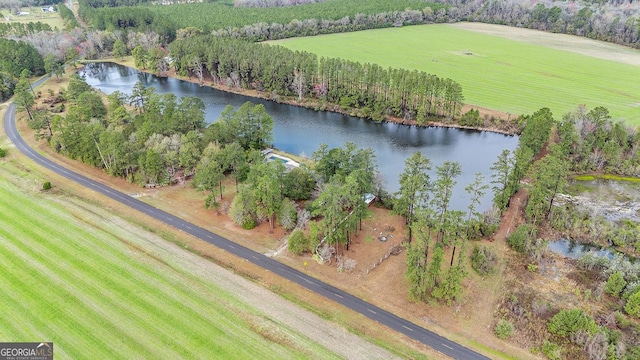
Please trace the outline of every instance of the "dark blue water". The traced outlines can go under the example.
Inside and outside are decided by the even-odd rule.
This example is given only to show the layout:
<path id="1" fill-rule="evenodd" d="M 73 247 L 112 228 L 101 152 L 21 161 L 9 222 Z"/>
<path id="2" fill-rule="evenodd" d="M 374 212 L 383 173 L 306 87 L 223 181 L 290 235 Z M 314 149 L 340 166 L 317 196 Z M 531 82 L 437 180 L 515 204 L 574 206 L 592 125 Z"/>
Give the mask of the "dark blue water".
<path id="1" fill-rule="evenodd" d="M 171 78 L 159 78 L 127 67 L 109 63 L 96 63 L 87 67 L 83 72 L 89 84 L 108 94 L 118 90 L 129 95 L 134 84 L 141 80 L 146 87 L 153 86 L 159 94 L 172 93 L 178 96 L 197 96 L 203 99 L 206 106 L 206 122 L 215 122 L 226 105 L 237 107 L 247 101 L 264 104 L 267 112 L 274 119 L 274 147 L 293 154 L 309 157 L 323 142 L 331 147 L 343 146 L 346 142 L 352 142 L 363 148 L 370 147 L 375 151 L 379 168 L 388 191 L 393 192 L 399 188 L 398 175 L 404 171 L 404 160 L 416 151 L 420 151 L 431 160 L 433 169 L 445 161 L 456 161 L 460 163 L 463 173 L 459 178 L 451 203 L 453 208 L 463 210 L 468 207 L 469 197 L 463 189 L 472 182 L 476 171 L 485 174 L 486 182 L 490 181 L 490 167 L 504 149 L 514 150 L 519 138 L 494 133 L 450 128 L 421 128 L 391 123 L 377 123 L 363 119 L 334 113 L 312 110 L 234 94 Z M 492 196 L 490 189 L 482 202 L 482 209 L 490 209 Z"/>

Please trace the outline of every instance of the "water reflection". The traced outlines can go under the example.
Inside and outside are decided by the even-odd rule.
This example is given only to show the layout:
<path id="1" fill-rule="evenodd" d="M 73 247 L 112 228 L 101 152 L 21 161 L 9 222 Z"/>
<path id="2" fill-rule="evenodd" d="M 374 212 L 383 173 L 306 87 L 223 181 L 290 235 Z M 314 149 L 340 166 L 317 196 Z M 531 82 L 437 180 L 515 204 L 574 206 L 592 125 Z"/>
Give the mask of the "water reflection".
<path id="1" fill-rule="evenodd" d="M 600 247 L 589 245 L 566 239 L 560 239 L 562 240 L 550 241 L 549 244 L 549 250 L 569 258 L 576 259 L 581 259 L 584 255 L 589 254 L 599 257 L 604 257 L 612 259 L 614 255 L 612 251 Z"/>
<path id="2" fill-rule="evenodd" d="M 637 260 L 636 258 L 617 251 L 614 249 L 605 248 L 597 246 L 580 243 L 576 241 L 567 239 L 559 239 L 561 240 L 550 241 L 548 247 L 550 251 L 572 259 L 579 259 L 588 254 L 594 256 L 603 258 L 612 259 L 617 255 L 622 255 L 627 260 L 633 263 Z"/>

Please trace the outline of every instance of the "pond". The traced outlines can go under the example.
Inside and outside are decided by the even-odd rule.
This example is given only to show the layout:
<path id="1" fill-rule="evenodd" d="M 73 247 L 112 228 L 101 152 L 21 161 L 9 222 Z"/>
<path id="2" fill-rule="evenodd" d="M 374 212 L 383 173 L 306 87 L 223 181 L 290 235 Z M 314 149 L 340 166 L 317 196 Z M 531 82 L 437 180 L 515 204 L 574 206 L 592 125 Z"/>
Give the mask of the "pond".
<path id="1" fill-rule="evenodd" d="M 465 210 L 469 203 L 469 196 L 463 189 L 472 182 L 476 172 L 484 173 L 486 183 L 490 183 L 490 168 L 503 149 L 514 150 L 518 143 L 518 137 L 488 132 L 449 128 L 424 128 L 384 122 L 380 123 L 336 113 L 308 109 L 230 93 L 172 78 L 160 78 L 128 67 L 110 63 L 97 63 L 88 65 L 80 73 L 85 76 L 88 83 L 108 94 L 117 90 L 129 94 L 135 83 L 141 81 L 145 87 L 154 87 L 157 93 L 172 93 L 178 96 L 199 96 L 206 104 L 206 122 L 215 122 L 226 105 L 237 107 L 247 101 L 264 104 L 267 112 L 274 119 L 274 146 L 283 151 L 296 155 L 309 157 L 323 142 L 331 148 L 343 146 L 347 142 L 352 142 L 363 148 L 370 147 L 375 151 L 379 169 L 388 191 L 395 192 L 399 189 L 398 177 L 404 170 L 404 162 L 414 151 L 420 151 L 431 160 L 433 170 L 447 160 L 461 163 L 462 173 L 458 180 L 451 203 L 453 209 Z M 490 190 L 482 200 L 481 208 L 485 210 L 491 207 L 492 195 Z"/>
<path id="2" fill-rule="evenodd" d="M 548 249 L 553 252 L 572 259 L 579 259 L 588 254 L 598 257 L 612 259 L 617 255 L 621 256 L 632 263 L 635 263 L 638 259 L 634 257 L 615 250 L 612 248 L 607 248 L 581 243 L 573 240 L 565 239 L 549 241 Z"/>
<path id="3" fill-rule="evenodd" d="M 574 259 L 579 259 L 588 253 L 598 257 L 605 257 L 611 259 L 614 257 L 615 252 L 611 250 L 591 245 L 584 244 L 574 241 L 565 239 L 550 241 L 548 247 L 550 251 Z"/>

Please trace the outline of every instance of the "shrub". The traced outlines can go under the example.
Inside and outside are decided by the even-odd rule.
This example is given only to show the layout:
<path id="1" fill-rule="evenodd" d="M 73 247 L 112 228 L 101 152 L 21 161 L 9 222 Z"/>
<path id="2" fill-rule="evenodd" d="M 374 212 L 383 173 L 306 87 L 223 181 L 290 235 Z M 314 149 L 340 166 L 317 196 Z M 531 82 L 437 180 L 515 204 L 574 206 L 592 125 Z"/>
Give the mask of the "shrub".
<path id="1" fill-rule="evenodd" d="M 605 291 L 609 294 L 614 297 L 619 297 L 621 293 L 627 284 L 622 273 L 620 271 L 616 271 L 616 272 L 610 275 L 606 283 Z"/>
<path id="2" fill-rule="evenodd" d="M 278 222 L 285 230 L 289 231 L 296 227 L 298 213 L 294 202 L 290 200 L 285 198 L 281 206 L 280 211 L 278 215 Z"/>
<path id="3" fill-rule="evenodd" d="M 509 338 L 513 334 L 514 328 L 513 324 L 506 320 L 502 319 L 497 324 L 494 330 L 497 337 L 501 339 L 505 339 Z"/>
<path id="4" fill-rule="evenodd" d="M 205 205 L 204 205 L 206 209 L 215 209 L 217 210 L 219 208 L 220 204 L 217 200 L 217 199 L 214 193 L 209 193 L 205 199 Z"/>
<path id="5" fill-rule="evenodd" d="M 496 264 L 496 257 L 495 253 L 491 251 L 492 250 L 485 246 L 475 246 L 471 256 L 471 263 L 472 267 L 478 274 L 483 275 L 487 275 L 493 272 L 494 268 Z"/>
<path id="6" fill-rule="evenodd" d="M 628 299 L 624 309 L 629 315 L 640 318 L 640 291 L 637 291 L 631 295 Z"/>
<path id="7" fill-rule="evenodd" d="M 637 282 L 633 282 L 627 283 L 627 284 L 622 294 L 621 298 L 625 301 L 629 299 L 629 297 L 635 293 L 640 291 L 640 282 L 636 281 Z"/>
<path id="8" fill-rule="evenodd" d="M 300 255 L 309 249 L 309 240 L 304 234 L 302 230 L 296 229 L 290 234 L 288 241 L 288 248 L 290 252 L 296 255 Z"/>
<path id="9" fill-rule="evenodd" d="M 0 158 L 5 157 L 6 155 L 6 150 L 5 150 L 1 148 L 0 149 Z"/>
<path id="10" fill-rule="evenodd" d="M 482 120 L 479 113 L 479 110 L 471 109 L 460 118 L 460 125 L 467 126 L 477 126 L 482 125 Z"/>
<path id="11" fill-rule="evenodd" d="M 242 223 L 242 228 L 246 230 L 250 230 L 256 227 L 256 223 L 254 219 L 249 219 Z"/>
<path id="12" fill-rule="evenodd" d="M 236 223 L 246 229 L 255 227 L 256 224 L 255 219 L 255 203 L 253 199 L 253 194 L 249 188 L 241 188 L 239 192 L 233 200 L 229 210 L 229 217 Z"/>
<path id="13" fill-rule="evenodd" d="M 509 246 L 516 251 L 522 253 L 526 253 L 531 246 L 532 240 L 535 236 L 535 230 L 530 225 L 524 224 L 518 227 L 507 239 Z"/>
<path id="14" fill-rule="evenodd" d="M 597 332 L 598 328 L 593 318 L 579 309 L 572 309 L 570 310 L 562 310 L 552 318 L 548 324 L 548 328 L 551 333 L 563 337 L 567 337 L 572 335 L 578 331 L 582 330 L 590 334 L 593 334 Z"/>
<path id="15" fill-rule="evenodd" d="M 541 352 L 549 359 L 552 360 L 562 360 L 560 348 L 557 344 L 547 341 L 545 341 L 541 348 Z"/>
<path id="16" fill-rule="evenodd" d="M 44 190 L 48 190 L 52 188 L 52 186 L 50 182 L 48 181 L 43 183 L 42 188 Z"/>

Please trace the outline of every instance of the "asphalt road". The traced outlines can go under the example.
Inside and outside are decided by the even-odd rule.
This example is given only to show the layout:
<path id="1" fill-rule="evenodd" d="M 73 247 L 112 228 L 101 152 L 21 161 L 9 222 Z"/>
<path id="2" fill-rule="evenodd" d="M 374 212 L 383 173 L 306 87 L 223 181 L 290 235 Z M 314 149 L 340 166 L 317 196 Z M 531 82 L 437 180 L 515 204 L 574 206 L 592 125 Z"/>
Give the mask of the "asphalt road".
<path id="1" fill-rule="evenodd" d="M 4 122 L 5 130 L 9 138 L 19 150 L 40 165 L 55 172 L 68 179 L 109 197 L 141 212 L 211 244 L 298 284 L 330 300 L 341 304 L 373 320 L 422 343 L 442 353 L 455 359 L 466 360 L 485 359 L 489 358 L 461 345 L 380 308 L 352 295 L 261 254 L 233 242 L 229 240 L 134 198 L 68 169 L 46 158 L 37 152 L 26 143 L 17 130 L 15 119 L 16 108 L 15 104 L 11 103 L 5 115 Z"/>

